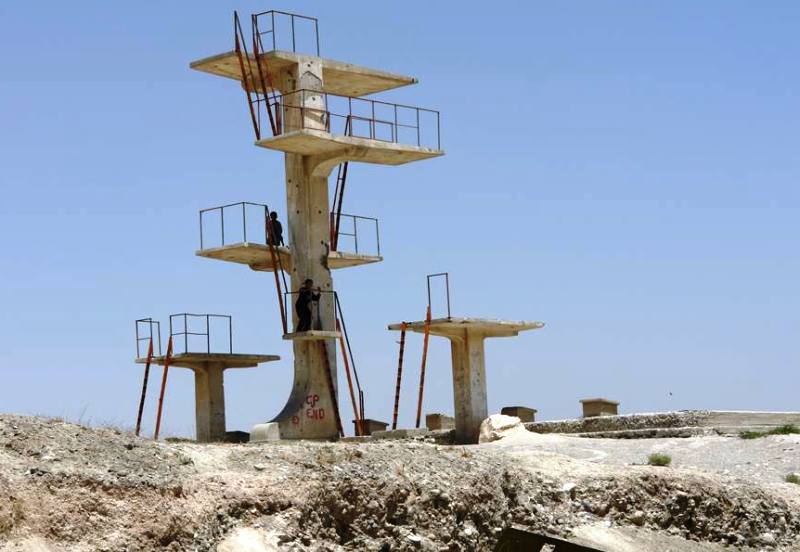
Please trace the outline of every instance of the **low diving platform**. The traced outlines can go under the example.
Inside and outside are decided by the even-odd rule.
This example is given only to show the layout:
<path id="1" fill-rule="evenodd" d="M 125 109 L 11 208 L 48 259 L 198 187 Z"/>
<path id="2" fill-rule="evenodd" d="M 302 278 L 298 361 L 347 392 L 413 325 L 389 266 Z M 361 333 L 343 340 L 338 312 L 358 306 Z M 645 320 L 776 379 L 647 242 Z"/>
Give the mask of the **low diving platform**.
<path id="1" fill-rule="evenodd" d="M 169 362 L 169 367 L 178 367 L 192 369 L 202 369 L 210 363 L 216 364 L 225 369 L 240 368 L 254 368 L 263 363 L 276 361 L 280 360 L 280 356 L 276 355 L 228 353 L 205 353 L 190 352 L 186 353 L 179 353 L 172 356 Z M 151 364 L 164 365 L 166 361 L 166 355 L 161 355 L 152 357 Z M 138 364 L 147 364 L 147 358 L 138 358 L 134 361 Z"/>

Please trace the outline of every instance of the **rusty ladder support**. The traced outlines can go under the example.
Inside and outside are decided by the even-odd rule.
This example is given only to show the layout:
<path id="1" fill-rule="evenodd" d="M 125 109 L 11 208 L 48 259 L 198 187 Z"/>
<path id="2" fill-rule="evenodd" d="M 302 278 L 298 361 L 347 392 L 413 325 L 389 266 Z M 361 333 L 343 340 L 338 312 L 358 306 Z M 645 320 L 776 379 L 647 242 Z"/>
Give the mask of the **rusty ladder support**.
<path id="1" fill-rule="evenodd" d="M 340 437 L 344 437 L 344 433 L 339 410 L 332 374 L 330 362 L 328 355 L 328 350 L 327 341 L 321 341 L 328 386 L 331 400 L 334 411 L 335 419 L 337 425 L 337 429 Z"/>
<path id="2" fill-rule="evenodd" d="M 344 191 L 348 172 L 349 162 L 346 161 L 338 166 L 333 202 L 333 208 L 330 215 L 331 251 L 338 251 L 338 241 L 342 209 Z M 344 135 L 352 135 L 352 120 L 349 114 L 346 119 Z"/>
<path id="3" fill-rule="evenodd" d="M 150 368 L 153 355 L 153 338 L 151 334 L 149 342 L 147 357 L 143 379 L 142 391 L 138 411 L 135 432 L 137 438 L 140 434 L 147 389 L 148 385 Z M 137 330 L 138 332 L 138 325 Z"/>
<path id="4" fill-rule="evenodd" d="M 259 116 L 253 106 L 254 102 L 252 98 L 250 90 L 247 85 L 248 74 L 252 75 L 252 69 L 250 69 L 250 61 L 246 46 L 244 43 L 244 37 L 237 11 L 234 11 L 235 52 L 236 52 L 243 81 L 242 84 L 247 97 L 248 105 L 257 141 L 261 139 Z M 259 100 L 257 91 L 255 92 L 256 98 L 255 103 L 257 104 Z M 247 65 L 249 72 L 245 69 L 245 60 L 247 61 Z"/>
<path id="5" fill-rule="evenodd" d="M 270 253 L 278 298 L 279 307 L 283 331 L 284 334 L 288 333 L 288 323 L 284 300 L 283 291 L 288 291 L 285 279 L 285 274 L 273 235 L 273 230 L 271 222 L 269 209 L 267 206 L 266 211 L 266 222 L 265 220 L 268 248 Z M 283 290 L 281 286 L 281 277 L 283 280 Z M 281 276 L 277 273 L 281 271 Z"/>
<path id="6" fill-rule="evenodd" d="M 393 430 L 397 429 L 397 424 L 399 405 L 401 386 L 401 382 L 403 363 L 406 332 L 407 325 L 404 321 L 401 325 L 400 345 L 398 365 L 394 404 L 392 424 L 392 428 Z"/>
<path id="7" fill-rule="evenodd" d="M 167 347 L 166 355 L 164 363 L 163 373 L 158 404 L 154 435 L 154 440 L 157 441 L 159 437 L 160 432 L 164 398 L 167 380 L 168 371 L 173 352 L 173 339 L 171 335 L 170 336 Z"/>
<path id="8" fill-rule="evenodd" d="M 348 385 L 355 421 L 355 431 L 357 436 L 363 435 L 363 407 L 359 407 L 361 399 L 361 394 L 359 400 L 359 404 L 357 404 L 353 386 L 350 368 L 344 335 L 342 332 L 338 316 L 336 319 L 336 329 L 340 334 L 339 338 L 343 361 L 345 369 Z"/>
<path id="9" fill-rule="evenodd" d="M 252 27 L 252 34 L 254 55 L 261 83 L 261 87 L 263 92 L 265 105 L 268 115 L 273 136 L 276 136 L 282 133 L 278 111 L 279 104 L 269 69 L 268 59 L 262 55 L 263 46 L 257 22 L 257 15 L 251 15 Z M 277 114 L 273 117 L 272 107 L 274 104 Z M 266 69 L 262 70 L 262 58 Z"/>
<path id="10" fill-rule="evenodd" d="M 425 373 L 428 349 L 430 331 L 431 315 L 431 307 L 429 303 L 427 309 L 424 330 L 423 350 L 421 367 L 420 378 L 418 401 L 416 420 L 416 428 L 420 427 L 424 387 Z"/>

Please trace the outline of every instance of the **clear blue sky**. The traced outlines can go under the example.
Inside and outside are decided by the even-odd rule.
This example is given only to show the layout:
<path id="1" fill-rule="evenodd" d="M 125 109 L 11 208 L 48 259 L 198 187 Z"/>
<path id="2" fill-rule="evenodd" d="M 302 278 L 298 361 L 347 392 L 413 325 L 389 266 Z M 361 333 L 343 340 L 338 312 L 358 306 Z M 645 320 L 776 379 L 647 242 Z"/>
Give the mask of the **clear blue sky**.
<path id="1" fill-rule="evenodd" d="M 800 88 L 800 4 L 789 2 L 723 1 L 695 2 L 604 1 L 459 3 L 441 2 L 136 2 L 5 2 L 0 5 L 0 346 L 0 411 L 61 415 L 102 423 L 133 424 L 142 369 L 134 365 L 133 319 L 181 311 L 232 313 L 237 351 L 282 354 L 284 361 L 227 375 L 229 428 L 246 430 L 280 411 L 291 385 L 291 348 L 281 340 L 271 275 L 195 257 L 198 209 L 243 200 L 285 205 L 281 155 L 255 147 L 243 93 L 235 83 L 188 70 L 189 61 L 231 49 L 231 10 L 286 9 L 319 17 L 323 56 L 417 76 L 421 84 L 383 94 L 382 98 L 441 110 L 444 158 L 398 167 L 352 165 L 345 210 L 380 218 L 384 263 L 334 273 L 344 303 L 370 417 L 390 419 L 399 336 L 386 331 L 386 324 L 424 316 L 426 272 L 451 271 L 454 315 L 543 320 L 545 330 L 487 343 L 489 410 L 512 404 L 535 406 L 544 420 L 577 414 L 579 397 L 602 395 L 622 401 L 623 412 L 686 408 L 797 410 L 800 314 L 798 249 Z M 165 409 L 168 433 L 193 432 L 193 388 L 188 370 L 173 370 Z M 425 410 L 453 412 L 447 342 L 433 340 Z M 400 422 L 412 425 L 422 338 L 410 337 Z M 147 424 L 151 427 L 155 403 L 149 402 Z"/>

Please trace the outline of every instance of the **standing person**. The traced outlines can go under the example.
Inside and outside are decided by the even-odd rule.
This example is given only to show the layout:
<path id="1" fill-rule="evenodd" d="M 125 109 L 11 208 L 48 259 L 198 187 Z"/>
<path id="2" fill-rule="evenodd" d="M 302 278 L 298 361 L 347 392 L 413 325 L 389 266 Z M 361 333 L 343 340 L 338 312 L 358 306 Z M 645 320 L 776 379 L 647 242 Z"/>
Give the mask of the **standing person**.
<path id="1" fill-rule="evenodd" d="M 318 287 L 314 288 L 314 283 L 312 279 L 306 279 L 298 294 L 298 298 L 295 304 L 296 312 L 299 319 L 295 331 L 302 332 L 311 330 L 312 314 L 312 303 L 319 301 L 321 294 L 321 289 Z"/>
<path id="2" fill-rule="evenodd" d="M 285 245 L 282 233 L 283 233 L 282 225 L 278 220 L 278 212 L 272 211 L 269 216 L 269 230 L 267 238 L 269 245 L 281 246 Z"/>

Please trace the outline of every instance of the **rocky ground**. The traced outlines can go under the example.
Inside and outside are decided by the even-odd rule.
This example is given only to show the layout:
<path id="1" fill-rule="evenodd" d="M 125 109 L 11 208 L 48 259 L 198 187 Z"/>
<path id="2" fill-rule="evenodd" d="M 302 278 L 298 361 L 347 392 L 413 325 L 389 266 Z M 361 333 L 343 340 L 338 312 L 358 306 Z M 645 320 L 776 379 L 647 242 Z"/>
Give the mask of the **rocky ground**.
<path id="1" fill-rule="evenodd" d="M 800 550 L 800 486 L 783 482 L 784 470 L 799 471 L 798 440 L 786 435 L 745 442 L 734 437 L 623 441 L 515 432 L 491 444 L 464 447 L 439 445 L 422 441 L 380 441 L 364 443 L 302 443 L 255 445 L 202 445 L 190 443 L 155 443 L 110 429 L 91 429 L 55 420 L 16 416 L 0 416 L 0 549 L 38 551 L 249 550 L 492 550 L 505 526 L 519 525 L 582 541 L 608 551 Z M 674 457 L 674 467 L 660 468 L 640 465 L 652 450 L 666 450 Z"/>

